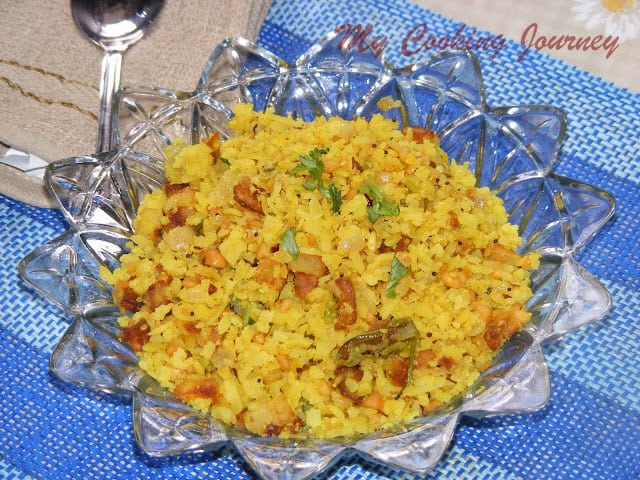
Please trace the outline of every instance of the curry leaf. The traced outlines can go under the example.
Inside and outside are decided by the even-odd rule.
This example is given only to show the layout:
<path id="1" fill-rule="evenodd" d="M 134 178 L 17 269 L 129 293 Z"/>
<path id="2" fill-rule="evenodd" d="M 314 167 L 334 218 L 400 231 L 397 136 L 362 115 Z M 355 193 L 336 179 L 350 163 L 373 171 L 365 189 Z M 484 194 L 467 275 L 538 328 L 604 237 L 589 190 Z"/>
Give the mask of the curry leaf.
<path id="1" fill-rule="evenodd" d="M 413 382 L 413 371 L 415 360 L 415 353 L 419 337 L 419 332 L 412 319 L 408 317 L 391 320 L 387 326 L 357 335 L 349 339 L 337 350 L 336 364 L 350 367 L 359 365 L 366 357 L 380 357 L 385 358 L 391 355 L 398 355 L 409 346 L 409 353 L 407 375 L 405 383 L 398 395 L 402 393 L 405 387 Z"/>

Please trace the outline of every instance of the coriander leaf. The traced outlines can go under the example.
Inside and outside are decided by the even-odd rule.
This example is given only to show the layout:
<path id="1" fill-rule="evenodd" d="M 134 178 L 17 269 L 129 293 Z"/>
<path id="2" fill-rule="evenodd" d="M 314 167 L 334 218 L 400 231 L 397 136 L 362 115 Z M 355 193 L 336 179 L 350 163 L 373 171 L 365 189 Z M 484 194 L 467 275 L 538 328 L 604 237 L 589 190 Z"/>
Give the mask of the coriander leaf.
<path id="1" fill-rule="evenodd" d="M 368 206 L 367 209 L 367 213 L 368 219 L 372 224 L 375 223 L 379 216 L 374 210 L 372 206 Z"/>
<path id="2" fill-rule="evenodd" d="M 255 323 L 255 320 L 251 316 L 251 304 L 249 303 L 245 305 L 238 299 L 232 295 L 230 297 L 229 305 L 234 313 L 239 316 L 242 320 L 243 326 L 251 325 Z"/>
<path id="3" fill-rule="evenodd" d="M 336 184 L 331 183 L 327 188 L 321 190 L 322 194 L 332 201 L 332 209 L 334 213 L 338 213 L 342 204 L 342 198 L 340 192 L 335 185 Z"/>
<path id="4" fill-rule="evenodd" d="M 280 236 L 281 246 L 284 250 L 288 252 L 293 258 L 295 260 L 299 257 L 299 248 L 296 242 L 295 237 L 295 229 L 287 228 L 284 233 Z"/>
<path id="5" fill-rule="evenodd" d="M 338 213 L 342 203 L 341 193 L 333 183 L 326 187 L 324 185 L 321 178 L 325 168 L 324 163 L 320 160 L 320 156 L 325 154 L 330 150 L 327 148 L 321 149 L 315 148 L 307 154 L 299 156 L 299 164 L 289 171 L 290 174 L 294 174 L 307 170 L 312 178 L 307 178 L 303 184 L 303 187 L 308 190 L 313 190 L 316 188 L 327 198 L 332 201 L 332 209 L 334 213 Z"/>
<path id="6" fill-rule="evenodd" d="M 376 184 L 374 179 L 370 176 L 365 180 L 365 184 L 360 188 L 360 192 L 371 198 L 372 202 L 373 203 L 367 207 L 368 218 L 372 224 L 382 215 L 391 216 L 397 216 L 400 212 L 399 206 L 385 195 L 381 188 Z"/>
<path id="7" fill-rule="evenodd" d="M 306 398 L 302 397 L 300 397 L 300 405 L 303 412 L 307 412 L 312 406 L 312 405 Z"/>
<path id="8" fill-rule="evenodd" d="M 401 279 L 409 273 L 409 269 L 404 265 L 400 261 L 396 256 L 394 256 L 391 265 L 389 282 L 388 282 L 385 294 L 388 298 L 395 298 L 396 296 L 395 288 Z"/>
<path id="9" fill-rule="evenodd" d="M 242 314 L 242 318 L 243 326 L 251 325 L 255 323 L 255 322 L 251 317 L 251 306 L 249 305 L 245 310 L 243 316 Z"/>
<path id="10" fill-rule="evenodd" d="M 308 168 L 301 162 L 293 168 L 288 172 L 290 175 L 294 175 Z"/>
<path id="11" fill-rule="evenodd" d="M 322 186 L 320 179 L 325 168 L 324 163 L 320 160 L 320 156 L 325 154 L 328 152 L 328 148 L 321 149 L 315 148 L 306 155 L 300 155 L 298 159 L 300 163 L 290 171 L 291 174 L 295 174 L 307 169 L 312 178 L 317 182 L 319 182 L 318 187 Z"/>

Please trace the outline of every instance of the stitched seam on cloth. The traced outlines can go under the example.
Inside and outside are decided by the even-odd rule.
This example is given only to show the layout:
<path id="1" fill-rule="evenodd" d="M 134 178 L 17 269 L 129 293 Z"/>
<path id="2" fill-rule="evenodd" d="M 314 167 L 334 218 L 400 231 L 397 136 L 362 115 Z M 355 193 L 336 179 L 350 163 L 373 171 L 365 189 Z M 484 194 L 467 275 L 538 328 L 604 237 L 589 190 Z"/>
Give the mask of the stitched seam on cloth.
<path id="1" fill-rule="evenodd" d="M 97 115 L 90 111 L 85 109 L 74 103 L 62 100 L 49 99 L 36 94 L 25 89 L 20 85 L 14 82 L 5 76 L 0 75 L 0 80 L 26 98 L 32 99 L 37 102 L 49 105 L 58 105 L 75 110 L 80 113 L 90 116 L 92 119 L 97 120 Z M 18 62 L 10 60 L 0 59 L 0 63 L 22 69 L 28 71 L 35 72 L 45 76 L 49 76 L 58 80 L 63 83 L 75 84 L 93 89 L 97 91 L 96 87 L 86 83 L 68 79 L 61 75 L 54 72 L 50 72 L 40 68 L 22 64 Z"/>
<path id="2" fill-rule="evenodd" d="M 10 60 L 0 59 L 0 63 L 12 66 L 26 70 L 36 72 L 46 76 L 50 76 L 58 80 L 63 83 L 77 84 L 78 85 L 94 89 L 94 90 L 98 91 L 98 89 L 95 85 L 67 78 L 60 74 L 43 69 L 39 67 L 35 67 L 30 65 L 23 64 L 14 60 Z"/>

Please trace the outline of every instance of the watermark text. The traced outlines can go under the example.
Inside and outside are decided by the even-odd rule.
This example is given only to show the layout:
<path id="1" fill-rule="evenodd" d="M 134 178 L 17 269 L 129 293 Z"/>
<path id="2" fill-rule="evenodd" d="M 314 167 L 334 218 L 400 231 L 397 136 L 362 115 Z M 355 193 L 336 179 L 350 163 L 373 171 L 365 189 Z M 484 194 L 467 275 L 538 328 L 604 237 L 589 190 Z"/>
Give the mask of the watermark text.
<path id="1" fill-rule="evenodd" d="M 465 24 L 460 25 L 452 35 L 436 35 L 430 32 L 428 23 L 419 23 L 412 28 L 404 35 L 400 48 L 402 55 L 409 57 L 430 51 L 461 50 L 488 52 L 494 60 L 505 48 L 506 40 L 503 35 L 480 34 L 476 29 Z M 608 60 L 619 47 L 619 37 L 610 35 L 578 36 L 569 34 L 547 35 L 540 33 L 539 25 L 535 22 L 530 24 L 523 30 L 520 40 L 521 49 L 515 60 L 522 61 L 532 49 L 539 51 L 558 51 L 563 50 L 572 51 L 595 52 L 602 51 Z M 336 33 L 342 33 L 338 47 L 363 52 L 371 50 L 375 57 L 381 56 L 389 44 L 387 35 L 375 34 L 373 25 L 350 24 L 346 23 L 336 27 Z"/>
<path id="2" fill-rule="evenodd" d="M 519 61 L 523 60 L 529 51 L 533 48 L 538 51 L 547 50 L 553 50 L 558 51 L 562 50 L 575 51 L 604 51 L 607 59 L 611 57 L 618 47 L 618 37 L 609 35 L 605 37 L 604 35 L 586 36 L 578 36 L 566 34 L 547 36 L 538 33 L 538 23 L 531 23 L 523 32 L 520 41 L 520 43 L 524 48 L 516 59 Z"/>

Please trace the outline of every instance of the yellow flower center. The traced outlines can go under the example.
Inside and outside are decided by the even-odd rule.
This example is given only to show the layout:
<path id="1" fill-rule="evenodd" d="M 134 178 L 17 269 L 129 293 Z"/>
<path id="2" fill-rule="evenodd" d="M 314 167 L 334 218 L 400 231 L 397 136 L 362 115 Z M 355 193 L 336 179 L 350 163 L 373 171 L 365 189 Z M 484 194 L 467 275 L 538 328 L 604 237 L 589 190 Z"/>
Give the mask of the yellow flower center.
<path id="1" fill-rule="evenodd" d="M 608 10 L 615 13 L 619 13 L 623 12 L 628 9 L 634 8 L 636 4 L 636 0 L 602 0 L 603 6 Z"/>

